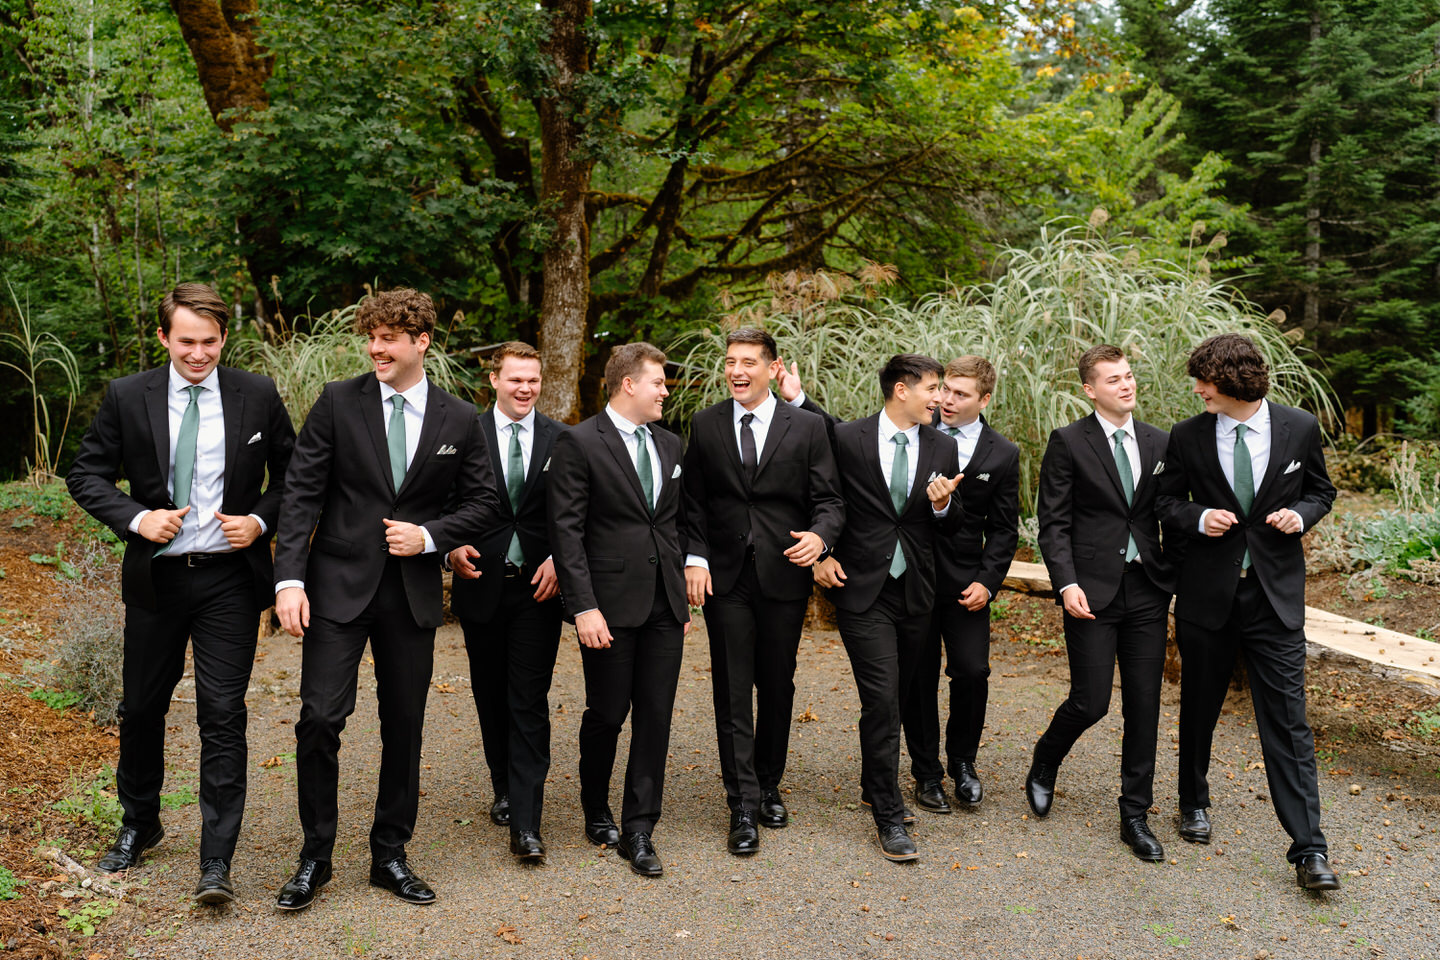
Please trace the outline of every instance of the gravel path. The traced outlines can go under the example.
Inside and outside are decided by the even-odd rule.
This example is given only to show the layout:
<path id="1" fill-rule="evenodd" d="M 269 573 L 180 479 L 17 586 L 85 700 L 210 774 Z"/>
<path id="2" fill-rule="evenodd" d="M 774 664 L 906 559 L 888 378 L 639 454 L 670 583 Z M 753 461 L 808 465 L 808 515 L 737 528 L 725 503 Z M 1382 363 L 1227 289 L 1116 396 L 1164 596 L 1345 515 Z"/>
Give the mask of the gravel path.
<path id="1" fill-rule="evenodd" d="M 312 910 L 281 916 L 270 908 L 301 843 L 295 804 L 292 725 L 298 714 L 299 645 L 282 635 L 262 641 L 251 694 L 251 793 L 234 872 L 239 903 L 222 911 L 192 905 L 199 817 L 193 805 L 166 814 L 167 838 L 137 870 L 146 916 L 119 912 L 102 939 L 123 955 L 170 958 L 451 957 L 729 958 L 808 957 L 1440 957 L 1439 773 L 1429 765 L 1396 766 L 1377 750 L 1368 762 L 1322 749 L 1324 823 L 1345 888 L 1326 897 L 1299 890 L 1283 855 L 1288 842 L 1270 809 L 1247 695 L 1233 694 L 1217 737 L 1213 817 L 1220 842 L 1205 847 L 1183 843 L 1176 834 L 1174 748 L 1178 687 L 1165 687 L 1154 826 L 1171 859 L 1159 865 L 1139 863 L 1118 840 L 1119 687 L 1108 718 L 1088 732 L 1060 772 L 1055 808 L 1044 822 L 1029 818 L 1021 790 L 1031 747 L 1067 688 L 1065 661 L 1055 647 L 1029 642 L 1057 627 L 1054 605 L 1020 596 L 1007 620 L 1026 641 L 997 628 L 989 721 L 978 765 L 988 793 L 979 811 L 922 816 L 916 833 L 923 859 L 900 866 L 878 856 L 871 818 L 858 802 L 857 696 L 837 633 L 818 630 L 801 644 L 796 712 L 816 717 L 795 725 L 787 779 L 792 826 L 762 833 L 761 853 L 743 861 L 724 851 L 727 818 L 714 743 L 707 650 L 702 628 L 688 637 L 672 738 L 665 811 L 655 837 L 667 871 L 658 882 L 635 877 L 617 855 L 591 847 L 580 830 L 575 748 L 584 688 L 573 638 L 563 642 L 552 695 L 554 760 L 544 828 L 550 858 L 544 867 L 519 868 L 507 852 L 508 832 L 488 822 L 489 793 L 459 627 L 440 631 L 429 707 L 422 800 L 410 861 L 440 894 L 432 908 L 413 908 L 367 885 L 367 838 L 378 756 L 373 676 L 362 666 L 360 703 L 342 749 L 341 819 L 334 878 Z M 172 713 L 172 755 L 194 770 L 193 708 L 181 702 Z M 909 790 L 908 760 L 902 758 L 902 785 Z"/>

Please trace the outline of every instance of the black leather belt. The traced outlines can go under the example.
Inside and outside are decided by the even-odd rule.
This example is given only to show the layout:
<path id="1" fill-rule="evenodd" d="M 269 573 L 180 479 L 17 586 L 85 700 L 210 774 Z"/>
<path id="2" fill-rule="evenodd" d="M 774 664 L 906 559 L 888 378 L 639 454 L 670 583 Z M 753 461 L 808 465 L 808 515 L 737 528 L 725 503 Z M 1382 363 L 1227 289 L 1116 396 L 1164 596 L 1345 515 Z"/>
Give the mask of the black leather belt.
<path id="1" fill-rule="evenodd" d="M 163 555 L 155 559 L 184 562 L 187 567 L 195 568 L 212 565 L 236 559 L 240 556 L 238 551 L 210 553 L 190 553 L 175 555 Z"/>
<path id="2" fill-rule="evenodd" d="M 503 565 L 503 575 L 505 579 L 511 579 L 523 576 L 523 568 L 515 566 L 506 560 Z"/>

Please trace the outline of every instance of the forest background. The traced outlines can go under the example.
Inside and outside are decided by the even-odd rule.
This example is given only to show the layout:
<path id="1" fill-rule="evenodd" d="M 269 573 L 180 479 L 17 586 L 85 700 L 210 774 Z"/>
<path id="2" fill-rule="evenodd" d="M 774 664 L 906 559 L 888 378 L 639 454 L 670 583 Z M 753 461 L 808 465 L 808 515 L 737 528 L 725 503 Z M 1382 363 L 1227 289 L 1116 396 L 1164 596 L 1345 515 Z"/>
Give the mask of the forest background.
<path id="1" fill-rule="evenodd" d="M 108 379 L 164 361 L 154 335 L 156 302 L 176 280 L 209 281 L 235 306 L 234 333 L 259 358 L 378 287 L 417 286 L 437 299 L 443 349 L 472 368 L 465 351 L 512 337 L 537 342 L 547 358 L 545 406 L 565 420 L 594 411 L 608 344 L 641 337 L 669 347 L 750 307 L 791 310 L 778 293 L 809 277 L 827 297 L 899 305 L 955 294 L 1004 278 L 1018 251 L 1047 245 L 1068 222 L 1101 246 L 1223 285 L 1328 382 L 1353 439 L 1391 433 L 1432 440 L 1440 435 L 1440 8 L 1438 0 L 1060 0 L 960 4 L 744 0 L 357 2 L 272 0 L 0 0 L 0 335 L 0 477 L 23 476 L 35 462 L 36 398 L 50 399 L 47 460 L 62 470 Z M 30 361 L 67 351 L 75 362 L 30 369 Z M 69 385 L 80 394 L 64 432 Z"/>

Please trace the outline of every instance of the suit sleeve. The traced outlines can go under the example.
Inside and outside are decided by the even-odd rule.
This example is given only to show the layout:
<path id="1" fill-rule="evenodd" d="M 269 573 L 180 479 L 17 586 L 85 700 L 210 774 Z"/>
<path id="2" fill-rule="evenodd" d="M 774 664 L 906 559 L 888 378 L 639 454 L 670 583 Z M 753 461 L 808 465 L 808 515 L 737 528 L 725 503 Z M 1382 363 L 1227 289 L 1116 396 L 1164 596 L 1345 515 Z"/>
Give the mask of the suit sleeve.
<path id="1" fill-rule="evenodd" d="M 1192 502 L 1185 448 L 1186 444 L 1181 429 L 1172 429 L 1165 455 L 1165 469 L 1160 473 L 1156 501 L 1156 513 L 1166 534 L 1173 534 L 1189 538 L 1205 538 L 1199 527 L 1201 516 L 1210 506 Z"/>
<path id="2" fill-rule="evenodd" d="M 833 450 L 827 429 L 821 423 L 811 425 L 807 439 L 809 450 L 809 486 L 811 493 L 811 530 L 823 540 L 827 549 L 833 548 L 838 542 L 843 531 L 845 519 L 843 492 Z"/>
<path id="3" fill-rule="evenodd" d="M 310 540 L 323 506 L 333 466 L 334 444 L 334 384 L 327 384 L 311 409 L 297 437 L 286 473 L 277 527 L 275 561 L 275 581 L 305 580 Z"/>
<path id="4" fill-rule="evenodd" d="M 983 524 L 984 544 L 978 576 L 979 581 L 993 597 L 997 594 L 1010 568 L 1018 543 L 1019 497 L 1019 473 L 1018 450 L 1013 448 L 999 479 L 999 485 L 994 493 Z"/>
<path id="5" fill-rule="evenodd" d="M 704 459 L 696 428 L 692 423 L 692 435 L 684 453 L 682 476 L 682 506 L 680 528 L 681 553 L 686 556 L 694 555 L 709 560 L 707 502 L 708 504 Z"/>
<path id="6" fill-rule="evenodd" d="M 276 531 L 285 487 L 285 481 L 295 442 L 295 432 L 288 413 L 273 381 L 267 378 L 269 411 L 266 435 L 269 439 L 267 453 L 267 486 L 251 512 L 259 516 L 269 531 Z"/>
<path id="7" fill-rule="evenodd" d="M 964 519 L 963 503 L 959 485 L 952 492 L 945 515 L 935 519 L 938 535 L 948 537 L 959 531 L 963 525 Z M 958 460 L 958 450 L 953 442 L 947 442 L 941 457 L 940 473 L 948 478 L 954 478 L 960 471 Z M 945 437 L 937 432 L 936 437 Z M 934 517 L 933 507 L 929 510 Z"/>
<path id="8" fill-rule="evenodd" d="M 108 387 L 95 417 L 83 437 L 75 460 L 66 478 L 67 487 L 72 497 L 81 508 L 111 529 L 123 542 L 129 535 L 129 524 L 137 514 L 148 508 L 120 490 L 116 485 L 122 462 L 123 433 L 118 399 L 113 382 Z"/>
<path id="9" fill-rule="evenodd" d="M 562 431 L 556 439 L 551 457 L 551 467 L 547 490 L 551 545 L 560 590 L 567 610 L 572 614 L 598 608 L 591 579 L 584 540 L 590 500 L 590 481 L 588 460 L 577 436 L 577 430 Z"/>
<path id="10" fill-rule="evenodd" d="M 1308 531 L 1329 513 L 1336 497 L 1336 490 L 1328 475 L 1318 421 L 1311 419 L 1306 444 L 1306 458 L 1304 464 L 1305 478 L 1300 499 L 1289 508 L 1301 516 L 1304 531 Z"/>
<path id="11" fill-rule="evenodd" d="M 437 552 L 443 556 L 457 547 L 467 543 L 473 544 L 482 538 L 487 531 L 502 522 L 496 482 L 484 431 L 478 416 L 470 415 L 468 419 L 468 428 L 464 445 L 464 456 L 450 493 L 453 506 L 436 519 L 423 524 L 435 543 Z"/>
<path id="12" fill-rule="evenodd" d="M 1052 583 L 1057 588 L 1077 582 L 1071 542 L 1072 530 L 1071 499 L 1073 495 L 1074 473 L 1073 456 L 1060 430 L 1052 431 L 1042 462 L 1038 487 L 1037 514 L 1039 525 L 1038 543 Z"/>

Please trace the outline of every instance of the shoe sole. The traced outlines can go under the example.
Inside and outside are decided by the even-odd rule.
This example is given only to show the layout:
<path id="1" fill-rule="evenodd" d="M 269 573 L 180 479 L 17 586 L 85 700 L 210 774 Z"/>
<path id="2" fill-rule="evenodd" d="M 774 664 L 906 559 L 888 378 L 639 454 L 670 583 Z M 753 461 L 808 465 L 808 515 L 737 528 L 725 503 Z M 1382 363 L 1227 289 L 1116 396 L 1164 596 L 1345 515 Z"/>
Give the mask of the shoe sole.
<path id="1" fill-rule="evenodd" d="M 1131 848 L 1132 854 L 1139 860 L 1143 862 L 1162 862 L 1165 858 L 1163 851 L 1157 856 L 1143 855 Z"/>
<path id="2" fill-rule="evenodd" d="M 925 811 L 941 815 L 948 815 L 952 813 L 952 809 L 948 804 L 944 806 L 932 806 L 921 801 L 915 797 L 918 806 Z"/>
<path id="3" fill-rule="evenodd" d="M 908 854 L 891 854 L 880 847 L 880 851 L 883 857 L 892 862 L 909 862 L 918 860 L 920 855 L 918 851 Z"/>
<path id="4" fill-rule="evenodd" d="M 1297 875 L 1297 884 L 1300 888 L 1312 891 L 1330 891 L 1340 889 L 1341 885 L 1338 879 L 1314 882 L 1307 882 Z"/>
<path id="5" fill-rule="evenodd" d="M 410 898 L 403 895 L 399 892 L 381 883 L 372 879 L 368 882 L 370 886 L 384 891 L 409 904 L 420 906 L 426 906 L 433 905 L 438 899 L 438 897 L 431 897 L 430 899 L 420 900 Z"/>
<path id="6" fill-rule="evenodd" d="M 276 903 L 274 909 L 281 912 L 299 912 L 310 908 L 318 898 L 319 894 L 319 889 L 314 891 L 310 900 L 302 904 L 294 905 L 284 905 Z"/>
<path id="7" fill-rule="evenodd" d="M 546 858 L 546 854 L 540 853 L 517 854 L 512 851 L 512 856 L 520 863 L 534 864 L 543 863 Z"/>
<path id="8" fill-rule="evenodd" d="M 783 829 L 787 827 L 789 821 L 788 816 L 784 820 L 776 821 L 768 821 L 764 819 L 756 819 L 759 825 L 768 829 Z"/>
<path id="9" fill-rule="evenodd" d="M 196 902 L 205 905 L 221 905 L 231 903 L 236 899 L 233 891 L 227 891 L 220 889 L 215 889 L 196 894 Z"/>
<path id="10" fill-rule="evenodd" d="M 1208 833 L 1200 834 L 1192 832 L 1179 831 L 1179 836 L 1184 840 L 1191 843 L 1202 844 L 1210 844 L 1212 835 Z"/>

